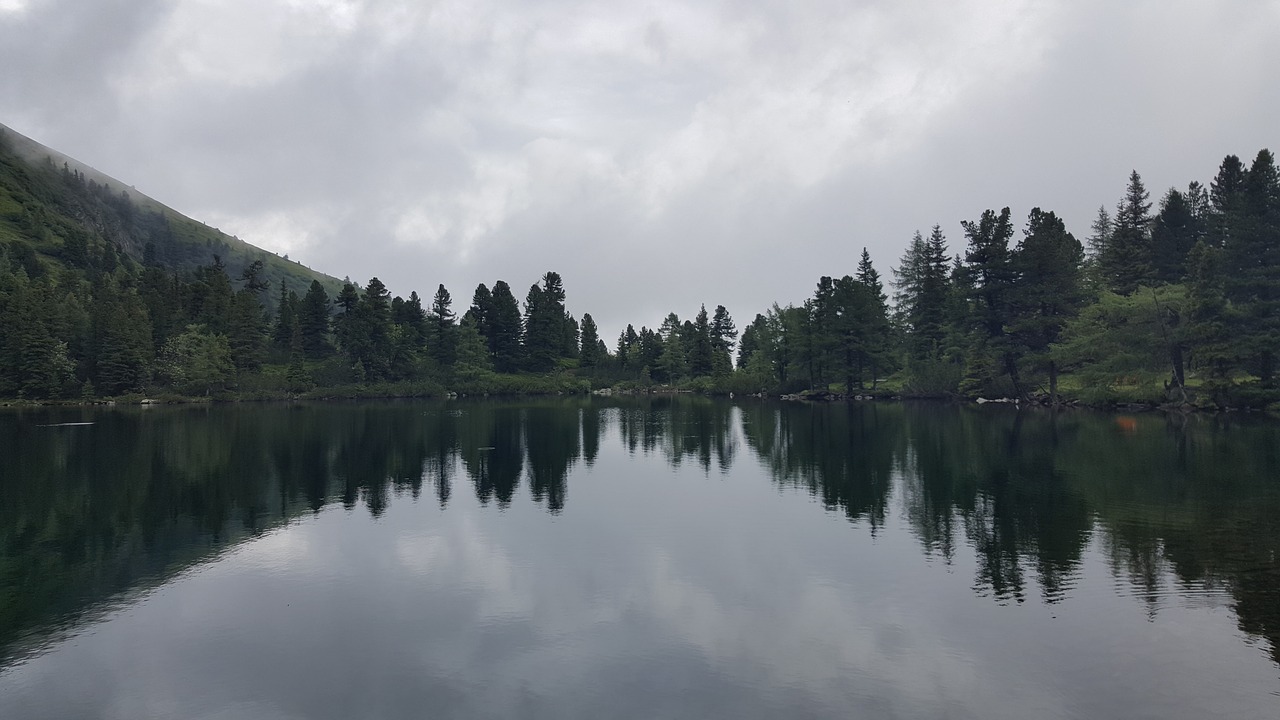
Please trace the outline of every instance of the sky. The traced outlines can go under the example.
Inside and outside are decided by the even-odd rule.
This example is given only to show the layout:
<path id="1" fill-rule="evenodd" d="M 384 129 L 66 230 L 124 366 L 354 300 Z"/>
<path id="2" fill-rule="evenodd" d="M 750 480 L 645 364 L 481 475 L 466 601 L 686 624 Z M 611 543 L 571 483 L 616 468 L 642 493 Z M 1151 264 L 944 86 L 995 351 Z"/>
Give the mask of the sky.
<path id="1" fill-rule="evenodd" d="M 363 283 L 377 275 L 394 294 L 431 296 L 443 282 L 460 312 L 478 284 L 506 280 L 519 298 L 548 269 L 562 275 L 571 313 L 592 313 L 609 345 L 627 323 L 654 327 L 671 311 L 684 319 L 723 303 L 741 327 L 772 304 L 803 303 L 820 276 L 853 274 L 863 246 L 886 281 L 913 234 L 940 224 L 954 253 L 964 251 L 960 222 L 1008 205 L 1021 224 L 1033 207 L 1056 211 L 1083 242 L 1099 206 L 1115 207 L 1132 169 L 1140 172 L 1155 201 L 1169 187 L 1209 181 L 1227 153 L 1249 160 L 1264 146 L 1280 150 L 1280 0 L 1029 0 L 718 2 L 516 0 L 0 0 L 0 122 L 119 179 L 180 212 L 326 273 Z"/>

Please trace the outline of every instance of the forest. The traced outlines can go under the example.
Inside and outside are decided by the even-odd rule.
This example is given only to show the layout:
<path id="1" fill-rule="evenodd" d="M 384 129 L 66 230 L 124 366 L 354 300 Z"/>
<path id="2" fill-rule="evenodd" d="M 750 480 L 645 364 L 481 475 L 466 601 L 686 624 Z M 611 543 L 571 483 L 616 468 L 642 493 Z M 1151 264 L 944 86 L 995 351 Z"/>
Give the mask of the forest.
<path id="1" fill-rule="evenodd" d="M 627 326 L 615 342 L 605 342 L 590 314 L 568 312 L 564 278 L 549 270 L 520 299 L 505 280 L 477 286 L 464 306 L 442 284 L 428 297 L 393 297 L 380 280 L 334 282 L 320 275 L 283 274 L 275 256 L 226 262 L 223 246 L 176 245 L 172 216 L 153 210 L 63 164 L 27 161 L 0 133 L 0 398 L 23 401 L 209 397 L 223 399 L 581 392 L 599 388 L 684 390 L 709 393 L 992 398 L 1045 403 L 1162 404 L 1210 407 L 1275 407 L 1280 346 L 1280 181 L 1272 152 L 1261 149 L 1249 164 L 1228 154 L 1207 186 L 1195 181 L 1153 199 L 1135 170 L 1114 209 L 1102 207 L 1082 243 L 1053 211 L 1034 208 L 1020 230 L 1008 207 L 961 221 L 954 249 L 940 224 L 913 237 L 887 279 L 877 270 L 864 247 L 850 274 L 819 277 L 813 295 L 799 305 L 775 303 L 739 329 L 723 304 L 682 318 L 673 311 L 656 328 Z"/>

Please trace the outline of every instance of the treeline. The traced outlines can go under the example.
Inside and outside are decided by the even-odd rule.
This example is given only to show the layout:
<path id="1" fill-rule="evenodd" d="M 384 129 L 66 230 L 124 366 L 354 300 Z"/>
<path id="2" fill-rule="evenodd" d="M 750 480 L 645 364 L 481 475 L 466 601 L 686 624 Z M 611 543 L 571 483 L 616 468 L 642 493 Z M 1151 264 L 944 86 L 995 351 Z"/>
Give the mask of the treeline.
<path id="1" fill-rule="evenodd" d="M 1280 182 L 1272 153 L 1262 149 L 1249 165 L 1229 155 L 1207 187 L 1197 182 L 1167 191 L 1154 206 L 1136 170 L 1114 212 L 1102 207 L 1084 244 L 1050 210 L 1032 209 L 1020 233 L 1008 207 L 960 223 L 964 246 L 953 254 L 941 225 L 912 238 L 893 273 L 891 298 L 865 247 L 853 275 L 820 278 L 813 296 L 797 306 L 775 304 L 740 330 L 722 304 L 683 320 L 672 311 L 657 328 L 627 326 L 610 348 L 590 314 L 571 315 L 561 275 L 549 271 L 519 300 L 506 281 L 478 285 L 464 310 L 441 284 L 430 299 L 394 297 L 375 276 L 362 288 L 348 279 L 333 296 L 320 280 L 293 287 L 259 259 L 233 272 L 209 246 L 212 262 L 189 269 L 175 263 L 167 220 L 69 169 L 21 167 L 11 153 L 0 157 L 0 396 L 44 399 L 107 396 L 136 392 L 292 394 L 346 387 L 353 394 L 436 394 L 442 392 L 554 392 L 604 386 L 672 386 L 709 392 L 791 393 L 801 391 L 1059 400 L 1169 402 L 1262 406 L 1280 400 L 1276 382 L 1280 337 Z M 77 206 L 82 223 L 67 220 Z"/>
<path id="2" fill-rule="evenodd" d="M 1101 207 L 1085 246 L 1052 211 L 1032 209 L 1018 239 L 1010 209 L 984 211 L 977 219 L 962 221 L 963 251 L 953 255 L 940 225 L 912 239 L 894 272 L 894 298 L 890 307 L 865 249 L 855 277 L 821 278 L 814 296 L 800 306 L 777 307 L 757 316 L 744 333 L 739 353 L 739 387 L 826 391 L 835 382 L 848 393 L 890 378 L 894 392 L 912 396 L 985 395 L 1057 402 L 1061 390 L 1088 401 L 1190 402 L 1259 406 L 1280 401 L 1276 385 L 1280 344 L 1280 182 L 1272 152 L 1263 149 L 1248 167 L 1234 154 L 1225 158 L 1208 188 L 1197 182 L 1165 192 L 1156 209 L 1136 170 L 1113 213 Z"/>

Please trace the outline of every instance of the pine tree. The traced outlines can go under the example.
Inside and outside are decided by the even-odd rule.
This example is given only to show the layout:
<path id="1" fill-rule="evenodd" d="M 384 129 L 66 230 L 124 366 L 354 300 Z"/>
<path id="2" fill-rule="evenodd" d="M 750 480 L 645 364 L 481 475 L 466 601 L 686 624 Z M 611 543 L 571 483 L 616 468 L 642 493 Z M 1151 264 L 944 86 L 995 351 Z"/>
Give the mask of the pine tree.
<path id="1" fill-rule="evenodd" d="M 940 227 L 935 225 L 927 241 L 917 232 L 895 271 L 896 294 L 895 299 L 900 322 L 907 334 L 909 355 L 917 360 L 938 358 L 941 354 L 946 333 L 946 308 L 949 289 L 949 270 L 946 241 Z"/>
<path id="2" fill-rule="evenodd" d="M 576 337 L 564 306 L 565 294 L 560 276 L 554 272 L 547 272 L 543 277 L 541 286 L 534 284 L 526 296 L 524 347 L 527 368 L 536 372 L 547 372 L 553 368 L 557 359 L 572 356 L 576 347 Z"/>
<path id="3" fill-rule="evenodd" d="M 879 274 L 874 267 L 867 249 L 863 247 L 855 279 L 870 291 L 870 302 L 867 311 L 869 316 L 865 319 L 864 360 L 872 378 L 872 388 L 876 387 L 878 374 L 881 369 L 885 369 L 889 363 L 889 338 L 891 330 L 886 296 Z M 859 383 L 863 382 L 861 368 L 859 372 Z"/>
<path id="4" fill-rule="evenodd" d="M 427 314 L 423 307 L 422 302 L 416 291 L 411 291 L 409 298 L 401 303 L 397 311 L 393 306 L 392 318 L 394 323 L 400 327 L 406 344 L 415 349 L 425 346 L 428 333 L 427 324 Z"/>
<path id="5" fill-rule="evenodd" d="M 488 348 L 492 331 L 490 327 L 490 317 L 493 311 L 493 297 L 489 289 L 484 283 L 480 283 L 474 292 L 471 306 L 464 315 L 464 319 L 469 316 L 475 328 L 485 341 Z"/>
<path id="6" fill-rule="evenodd" d="M 429 317 L 429 328 L 428 349 L 436 362 L 446 367 L 452 366 L 456 360 L 455 315 L 451 309 L 451 296 L 443 284 L 440 284 L 434 296 Z"/>
<path id="7" fill-rule="evenodd" d="M 620 334 L 615 355 L 617 359 L 618 366 L 625 369 L 639 369 L 633 364 L 638 360 L 639 344 L 639 336 L 632 325 L 628 324 L 626 329 Z"/>
<path id="8" fill-rule="evenodd" d="M 196 323 L 206 326 L 214 334 L 224 334 L 228 331 L 234 292 L 220 257 L 215 254 L 213 264 L 196 269 L 194 281 L 189 286 L 189 299 L 187 316 Z"/>
<path id="9" fill-rule="evenodd" d="M 1152 275 L 1152 254 L 1150 232 L 1151 221 L 1149 196 L 1136 170 L 1131 173 L 1125 196 L 1118 205 L 1111 234 L 1099 258 L 1099 266 L 1103 280 L 1111 290 L 1119 294 L 1133 293 L 1140 285 L 1149 282 Z"/>
<path id="10" fill-rule="evenodd" d="M 149 362 L 152 355 L 150 324 L 143 303 L 132 289 L 120 287 L 110 280 L 99 288 L 93 306 L 93 326 L 94 344 L 92 381 L 97 389 L 105 395 L 114 395 L 140 389 L 149 375 Z"/>
<path id="11" fill-rule="evenodd" d="M 264 310 L 255 293 L 247 288 L 234 294 L 226 337 L 236 369 L 242 372 L 258 369 L 262 365 L 267 333 L 267 324 Z"/>
<path id="12" fill-rule="evenodd" d="M 650 367 L 654 378 L 669 383 L 678 381 L 687 375 L 689 367 L 684 343 L 681 335 L 682 325 L 676 313 L 670 313 L 660 327 L 657 335 L 661 341 L 661 355 L 657 360 L 657 367 Z"/>
<path id="13" fill-rule="evenodd" d="M 717 305 L 712 319 L 710 331 L 713 353 L 713 371 L 715 375 L 721 376 L 730 374 L 733 369 L 732 355 L 735 343 L 738 337 L 738 332 L 730 315 L 723 305 Z"/>
<path id="14" fill-rule="evenodd" d="M 454 371 L 455 377 L 464 382 L 475 383 L 487 377 L 493 369 L 486 341 L 479 331 L 473 316 L 469 311 L 457 326 L 457 350 Z"/>
<path id="15" fill-rule="evenodd" d="M 1228 297 L 1240 314 L 1235 336 L 1241 356 L 1246 359 L 1246 369 L 1260 379 L 1263 387 L 1271 388 L 1275 383 L 1280 342 L 1280 175 L 1271 151 L 1264 149 L 1258 153 L 1246 174 L 1242 196 L 1236 200 L 1240 210 L 1227 214 L 1236 216 L 1230 233 L 1225 239 L 1224 249 L 1228 269 L 1226 289 Z"/>
<path id="16" fill-rule="evenodd" d="M 1050 352 L 1051 345 L 1057 342 L 1067 322 L 1078 314 L 1085 303 L 1082 268 L 1084 257 L 1083 246 L 1066 229 L 1064 223 L 1053 213 L 1034 208 L 1029 215 L 1023 239 L 1013 253 L 1012 266 L 1017 279 L 1010 291 L 1011 316 L 1008 329 L 1018 347 L 1018 353 L 1024 356 L 1034 370 L 1046 369 L 1049 377 L 1050 403 L 1057 404 L 1058 367 Z"/>
<path id="17" fill-rule="evenodd" d="M 490 333 L 488 343 L 497 372 L 510 373 L 517 371 L 523 363 L 523 329 L 519 307 L 516 299 L 505 281 L 500 280 L 494 283 L 492 291 L 492 311 L 488 319 Z"/>
<path id="18" fill-rule="evenodd" d="M 1242 211 L 1244 202 L 1247 171 L 1237 155 L 1229 155 L 1224 158 L 1214 179 L 1211 183 L 1209 192 L 1210 200 L 1215 212 L 1223 218 Z"/>
<path id="19" fill-rule="evenodd" d="M 589 313 L 584 313 L 581 325 L 581 348 L 579 354 L 581 367 L 595 367 L 604 359 L 599 353 L 599 343 L 598 330 L 593 318 Z"/>
<path id="20" fill-rule="evenodd" d="M 333 329 L 337 344 L 350 358 L 355 359 L 352 350 L 359 342 L 357 310 L 360 299 L 359 289 L 348 279 L 333 302 L 338 312 L 333 320 Z"/>
<path id="21" fill-rule="evenodd" d="M 1160 211 L 1154 219 L 1151 228 L 1152 276 L 1154 281 L 1167 284 L 1181 282 L 1186 276 L 1187 255 L 1202 233 L 1193 208 L 1186 195 L 1172 187 L 1162 199 Z"/>
<path id="22" fill-rule="evenodd" d="M 326 357 L 332 353 L 332 346 L 328 339 L 330 308 L 330 303 L 327 293 L 319 281 L 313 280 L 306 294 L 298 306 L 296 317 L 296 323 L 302 352 L 306 358 L 317 359 Z"/>
<path id="23" fill-rule="evenodd" d="M 757 314 L 751 323 L 743 330 L 739 350 L 737 365 L 738 369 L 745 369 L 751 361 L 752 357 L 760 349 L 760 340 L 763 334 L 763 328 L 766 322 L 765 315 Z"/>
<path id="24" fill-rule="evenodd" d="M 297 298 L 295 293 L 291 298 L 287 283 L 282 282 L 280 293 L 277 303 L 277 312 L 271 335 L 272 342 L 278 347 L 289 347 L 295 334 L 297 322 Z"/>
<path id="25" fill-rule="evenodd" d="M 690 326 L 686 340 L 687 344 L 690 374 L 694 377 L 710 376 L 714 368 L 713 351 L 710 322 L 708 314 L 704 303 Z"/>
<path id="26" fill-rule="evenodd" d="M 972 280 L 973 317 L 975 330 L 975 343 L 969 354 L 969 377 L 982 387 L 1003 374 L 1011 378 L 1014 393 L 1021 394 L 1016 348 L 1006 335 L 1005 329 L 1011 318 L 1011 293 L 1015 277 L 1009 245 L 1013 230 L 1008 207 L 998 214 L 991 210 L 984 211 L 979 220 L 962 222 L 968 242 L 965 258 L 966 268 Z"/>

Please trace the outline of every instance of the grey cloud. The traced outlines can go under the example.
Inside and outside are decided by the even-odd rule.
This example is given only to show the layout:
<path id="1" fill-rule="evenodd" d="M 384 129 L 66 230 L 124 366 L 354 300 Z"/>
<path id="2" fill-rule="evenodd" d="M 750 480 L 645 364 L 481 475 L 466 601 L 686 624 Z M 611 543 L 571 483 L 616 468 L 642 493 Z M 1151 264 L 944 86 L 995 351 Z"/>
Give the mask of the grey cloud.
<path id="1" fill-rule="evenodd" d="M 1021 218 L 1034 206 L 1057 210 L 1080 237 L 1098 204 L 1113 205 L 1131 168 L 1141 171 L 1153 191 L 1210 177 L 1224 153 L 1250 154 L 1272 142 L 1280 95 L 1269 70 L 1280 64 L 1280 12 L 1274 4 L 961 2 L 754 4 L 512 4 L 490 3 L 328 3 L 304 6 L 238 3 L 213 6 L 35 3 L 23 13 L 0 14 L 1 61 L 32 71 L 0 80 L 0 102 L 15 125 L 190 214 L 329 273 L 362 281 L 377 274 L 396 292 L 428 294 L 441 282 L 465 305 L 477 283 L 506 279 L 519 295 L 548 268 L 563 274 L 573 313 L 592 312 L 609 342 L 628 323 L 655 325 L 669 310 L 691 316 L 701 303 L 726 305 L 741 326 L 773 302 L 801 302 L 821 274 L 850 274 L 864 245 L 886 279 L 912 232 L 939 223 L 960 251 L 959 221 L 1008 204 Z"/>

